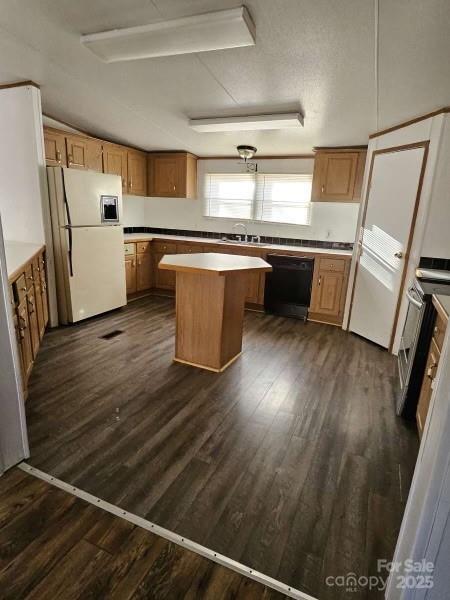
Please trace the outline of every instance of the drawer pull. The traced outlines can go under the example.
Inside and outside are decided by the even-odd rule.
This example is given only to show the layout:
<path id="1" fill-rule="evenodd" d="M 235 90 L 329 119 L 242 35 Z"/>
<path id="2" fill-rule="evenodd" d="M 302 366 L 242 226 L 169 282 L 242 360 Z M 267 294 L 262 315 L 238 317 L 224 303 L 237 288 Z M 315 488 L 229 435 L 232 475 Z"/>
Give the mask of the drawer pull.
<path id="1" fill-rule="evenodd" d="M 320 275 L 319 276 L 318 281 L 318 285 L 320 288 L 322 276 Z"/>

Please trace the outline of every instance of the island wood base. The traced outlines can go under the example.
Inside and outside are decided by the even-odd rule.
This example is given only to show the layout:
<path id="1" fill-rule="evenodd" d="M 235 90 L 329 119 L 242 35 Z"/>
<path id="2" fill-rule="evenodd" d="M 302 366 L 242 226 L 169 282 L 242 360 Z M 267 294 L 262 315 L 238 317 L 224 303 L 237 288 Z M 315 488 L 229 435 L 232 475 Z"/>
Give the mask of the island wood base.
<path id="1" fill-rule="evenodd" d="M 178 271 L 176 275 L 176 340 L 175 361 L 217 372 L 223 371 L 241 355 L 244 308 L 247 278 L 245 272 L 232 272 L 225 274 L 211 276 L 205 273 L 199 273 Z"/>

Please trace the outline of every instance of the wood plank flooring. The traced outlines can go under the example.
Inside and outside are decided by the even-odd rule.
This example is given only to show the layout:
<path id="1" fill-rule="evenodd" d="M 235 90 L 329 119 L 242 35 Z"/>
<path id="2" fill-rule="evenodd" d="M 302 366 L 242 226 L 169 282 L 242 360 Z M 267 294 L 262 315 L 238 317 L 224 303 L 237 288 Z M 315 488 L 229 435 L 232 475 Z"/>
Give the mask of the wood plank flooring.
<path id="1" fill-rule="evenodd" d="M 31 378 L 27 408 L 32 465 L 78 487 L 324 600 L 346 598 L 346 591 L 326 586 L 326 576 L 356 572 L 361 575 L 375 572 L 377 558 L 391 559 L 418 451 L 416 431 L 395 416 L 396 360 L 382 349 L 335 327 L 249 312 L 245 316 L 243 356 L 221 375 L 172 362 L 174 347 L 174 304 L 172 299 L 149 297 L 134 302 L 124 309 L 80 324 L 47 332 Z M 100 337 L 116 329 L 124 333 L 105 341 Z M 355 598 L 366 597 L 363 589 Z"/>
<path id="2" fill-rule="evenodd" d="M 13 469 L 0 478 L 0 593 L 2 600 L 91 599 L 125 600 L 130 599 L 227 599 L 282 600 L 286 596 L 264 586 L 102 510 L 18 469 Z"/>

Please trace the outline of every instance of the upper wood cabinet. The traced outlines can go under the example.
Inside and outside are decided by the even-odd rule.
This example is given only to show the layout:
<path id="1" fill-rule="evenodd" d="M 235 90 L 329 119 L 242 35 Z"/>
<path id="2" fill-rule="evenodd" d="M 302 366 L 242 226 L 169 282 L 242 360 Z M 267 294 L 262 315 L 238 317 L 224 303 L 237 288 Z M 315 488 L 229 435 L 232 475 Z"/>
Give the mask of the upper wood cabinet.
<path id="1" fill-rule="evenodd" d="M 157 153 L 148 155 L 148 196 L 161 197 L 186 198 L 195 198 L 197 194 L 197 158 L 192 154 L 185 152 L 177 153 Z"/>
<path id="2" fill-rule="evenodd" d="M 317 149 L 315 159 L 312 192 L 312 201 L 341 202 L 359 202 L 361 198 L 361 193 L 366 155 L 366 150 L 329 149 L 325 150 Z"/>
<path id="3" fill-rule="evenodd" d="M 103 172 L 102 146 L 101 142 L 98 140 L 90 138 L 86 138 L 75 135 L 68 135 L 66 138 L 67 164 L 68 168 L 88 169 L 100 172 Z"/>
<path id="4" fill-rule="evenodd" d="M 66 135 L 67 161 L 67 165 L 69 168 L 88 169 L 88 148 L 87 139 L 77 136 Z"/>
<path id="5" fill-rule="evenodd" d="M 44 142 L 46 162 L 47 166 L 66 166 L 67 162 L 66 147 L 66 139 L 64 134 L 54 130 L 44 128 Z"/>
<path id="6" fill-rule="evenodd" d="M 123 193 L 127 193 L 128 189 L 128 160 L 127 151 L 124 147 L 108 143 L 103 145 L 103 160 L 104 172 L 121 176 L 122 180 L 122 189 Z"/>
<path id="7" fill-rule="evenodd" d="M 128 150 L 127 155 L 128 188 L 128 192 L 129 194 L 145 196 L 147 192 L 147 158 L 146 153 L 135 150 Z"/>

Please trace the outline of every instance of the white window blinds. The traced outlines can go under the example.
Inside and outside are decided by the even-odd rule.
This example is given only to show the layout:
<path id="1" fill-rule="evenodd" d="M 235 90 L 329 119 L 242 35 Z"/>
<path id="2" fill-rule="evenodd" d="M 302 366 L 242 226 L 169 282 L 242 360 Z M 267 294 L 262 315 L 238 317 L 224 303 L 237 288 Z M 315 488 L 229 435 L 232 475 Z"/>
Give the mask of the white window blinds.
<path id="1" fill-rule="evenodd" d="M 242 219 L 252 219 L 256 184 L 254 174 L 246 174 L 208 174 L 206 185 L 206 215 L 212 217 L 216 217 Z"/>
<path id="2" fill-rule="evenodd" d="M 205 184 L 205 216 L 238 219 L 242 219 L 292 224 L 309 225 L 311 221 L 311 198 L 312 174 L 256 174 L 252 173 L 236 174 L 221 173 L 219 174 L 207 174 Z"/>
<path id="3" fill-rule="evenodd" d="M 257 174 L 258 179 L 256 202 L 256 220 L 292 224 L 309 225 L 311 221 L 311 198 L 312 176 L 297 174 Z"/>

